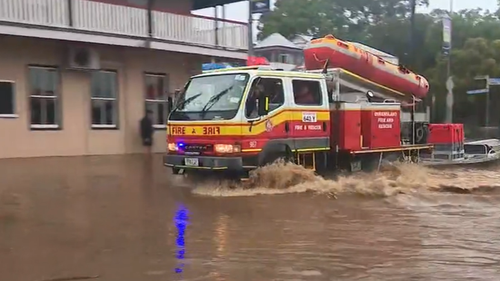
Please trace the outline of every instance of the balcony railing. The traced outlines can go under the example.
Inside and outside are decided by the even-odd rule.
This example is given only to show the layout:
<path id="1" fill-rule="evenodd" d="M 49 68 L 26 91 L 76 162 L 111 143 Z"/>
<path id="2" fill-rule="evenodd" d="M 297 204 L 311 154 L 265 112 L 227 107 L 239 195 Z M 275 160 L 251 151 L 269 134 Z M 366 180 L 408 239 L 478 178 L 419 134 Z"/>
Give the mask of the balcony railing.
<path id="1" fill-rule="evenodd" d="M 146 38 L 150 36 L 148 29 L 148 11 L 144 9 L 85 0 L 0 0 L 0 21 L 39 26 L 66 28 L 91 32 L 95 32 L 126 36 L 142 37 Z M 175 14 L 166 12 L 152 11 L 152 38 L 194 45 L 242 50 L 247 49 L 247 24 L 223 21 L 208 18 Z"/>

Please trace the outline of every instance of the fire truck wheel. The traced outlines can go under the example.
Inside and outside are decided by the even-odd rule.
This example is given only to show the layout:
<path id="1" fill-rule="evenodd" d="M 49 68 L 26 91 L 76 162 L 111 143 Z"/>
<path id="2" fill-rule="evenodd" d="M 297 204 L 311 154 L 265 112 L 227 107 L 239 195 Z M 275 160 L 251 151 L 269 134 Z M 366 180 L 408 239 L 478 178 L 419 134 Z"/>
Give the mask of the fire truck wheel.
<path id="1" fill-rule="evenodd" d="M 281 145 L 275 145 L 277 146 L 270 147 L 264 150 L 261 160 L 259 162 L 261 167 L 262 166 L 268 165 L 273 163 L 277 160 L 282 159 L 286 162 L 293 162 L 293 155 L 292 151 L 289 146 Z"/>
<path id="2" fill-rule="evenodd" d="M 286 154 L 282 153 L 271 153 L 269 154 L 268 154 L 263 162 L 263 166 L 267 165 L 272 164 L 277 161 L 282 160 L 287 163 L 292 161 L 290 156 L 289 158 Z"/>

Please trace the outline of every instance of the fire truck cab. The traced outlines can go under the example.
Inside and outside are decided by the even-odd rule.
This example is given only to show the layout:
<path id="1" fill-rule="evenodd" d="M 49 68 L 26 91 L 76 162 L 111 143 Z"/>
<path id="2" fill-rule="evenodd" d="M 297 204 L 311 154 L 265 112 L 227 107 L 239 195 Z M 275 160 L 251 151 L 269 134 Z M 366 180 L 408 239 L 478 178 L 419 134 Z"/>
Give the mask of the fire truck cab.
<path id="1" fill-rule="evenodd" d="M 171 108 L 167 124 L 167 152 L 164 158 L 164 165 L 172 168 L 174 174 L 209 172 L 223 172 L 234 177 L 245 178 L 249 171 L 273 162 L 281 158 L 320 172 L 339 170 L 354 171 L 371 167 L 390 155 L 400 157 L 418 156 L 418 152 L 432 148 L 428 144 L 404 143 L 401 136 L 401 105 L 388 99 L 394 100 L 400 97 L 398 92 L 376 84 L 341 69 L 330 69 L 314 73 L 276 70 L 268 66 L 253 66 L 212 71 L 192 77 L 180 94 L 177 104 Z M 379 103 L 370 100 L 378 99 Z"/>

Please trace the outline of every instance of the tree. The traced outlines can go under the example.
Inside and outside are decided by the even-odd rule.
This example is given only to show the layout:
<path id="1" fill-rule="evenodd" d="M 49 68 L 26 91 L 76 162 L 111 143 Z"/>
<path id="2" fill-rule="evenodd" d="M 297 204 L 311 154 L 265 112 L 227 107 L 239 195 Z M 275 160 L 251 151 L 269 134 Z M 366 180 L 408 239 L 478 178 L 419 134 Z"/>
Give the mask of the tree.
<path id="1" fill-rule="evenodd" d="M 454 78 L 455 85 L 454 92 L 454 119 L 458 122 L 471 122 L 475 125 L 483 125 L 485 118 L 485 96 L 467 96 L 466 91 L 485 86 L 483 81 L 475 82 L 474 77 L 478 75 L 487 75 L 498 77 L 500 66 L 500 56 L 499 52 L 500 42 L 496 41 L 500 36 L 500 21 L 496 15 L 480 9 L 458 11 L 452 18 L 453 28 L 451 62 L 451 73 Z M 438 10 L 430 14 L 435 18 L 435 23 L 427 31 L 427 39 L 425 45 L 429 49 L 434 50 L 435 59 L 433 64 L 425 66 L 422 73 L 430 80 L 431 91 L 436 97 L 436 108 L 444 108 L 446 89 L 445 85 L 447 62 L 446 58 L 441 55 L 440 48 L 442 41 L 442 27 Z M 445 113 L 441 110 L 435 110 L 438 120 L 442 120 Z M 500 99 L 492 94 L 492 104 L 500 105 Z M 497 112 L 492 111 L 491 120 L 500 120 L 496 116 Z"/>
<path id="2" fill-rule="evenodd" d="M 410 0 L 379 0 L 375 1 L 363 0 L 276 0 L 275 9 L 269 13 L 262 16 L 260 22 L 262 27 L 259 34 L 259 38 L 263 38 L 268 36 L 273 33 L 277 32 L 288 38 L 290 38 L 298 34 L 314 36 L 322 36 L 333 33 L 340 37 L 350 40 L 361 39 L 366 33 L 366 27 L 372 24 L 376 24 L 381 22 L 386 18 L 406 18 L 411 11 Z M 428 5 L 428 0 L 417 0 L 419 5 Z"/>
<path id="3" fill-rule="evenodd" d="M 259 34 L 260 38 L 266 37 L 273 33 L 277 32 L 288 38 L 290 38 L 298 34 L 315 36 L 320 35 L 324 35 L 331 32 L 340 33 L 345 25 L 350 21 L 343 12 L 343 8 L 334 1 L 316 0 L 278 0 L 275 5 L 275 9 L 271 12 L 262 16 L 260 21 L 263 27 Z"/>

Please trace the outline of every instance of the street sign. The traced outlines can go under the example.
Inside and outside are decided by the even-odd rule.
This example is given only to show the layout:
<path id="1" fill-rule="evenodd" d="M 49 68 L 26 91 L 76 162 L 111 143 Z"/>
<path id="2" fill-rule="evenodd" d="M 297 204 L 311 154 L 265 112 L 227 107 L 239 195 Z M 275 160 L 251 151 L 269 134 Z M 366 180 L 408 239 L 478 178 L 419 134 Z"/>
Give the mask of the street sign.
<path id="1" fill-rule="evenodd" d="M 442 24 L 443 28 L 442 32 L 443 38 L 443 42 L 442 49 L 445 55 L 449 55 L 451 50 L 451 46 L 452 38 L 451 39 L 452 31 L 452 20 L 450 16 L 449 15 L 442 18 Z"/>
<path id="2" fill-rule="evenodd" d="M 446 82 L 446 88 L 449 92 L 453 91 L 454 86 L 454 82 L 452 76 L 449 76 Z"/>
<path id="3" fill-rule="evenodd" d="M 488 81 L 489 85 L 492 86 L 496 86 L 500 85 L 500 78 L 489 78 Z"/>
<path id="4" fill-rule="evenodd" d="M 251 2 L 251 13 L 253 14 L 266 13 L 270 11 L 271 7 L 270 0 L 250 0 Z"/>
<path id="5" fill-rule="evenodd" d="M 488 93 L 488 89 L 478 89 L 476 90 L 470 90 L 466 92 L 469 95 L 483 94 Z"/>

